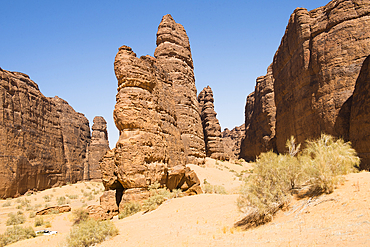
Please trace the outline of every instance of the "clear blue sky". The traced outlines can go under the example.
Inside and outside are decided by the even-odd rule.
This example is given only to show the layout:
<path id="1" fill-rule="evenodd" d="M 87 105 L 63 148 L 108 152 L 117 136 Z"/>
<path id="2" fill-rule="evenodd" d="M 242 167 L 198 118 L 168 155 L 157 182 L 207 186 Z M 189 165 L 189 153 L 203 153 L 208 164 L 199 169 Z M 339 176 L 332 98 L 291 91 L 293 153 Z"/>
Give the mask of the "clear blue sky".
<path id="1" fill-rule="evenodd" d="M 265 74 L 283 35 L 290 16 L 296 7 L 303 7 L 309 10 L 326 5 L 330 0 L 306 0 L 214 1 L 193 0 L 183 1 L 176 0 L 168 1 L 124 1 L 34 0 L 0 0 L 1 11 L 0 18 L 0 67 L 6 70 L 23 72 L 27 74 L 38 84 L 41 91 L 45 96 L 52 97 L 56 95 L 66 100 L 77 111 L 85 114 L 91 125 L 95 115 L 102 116 L 107 120 L 110 144 L 113 148 L 118 138 L 118 132 L 114 124 L 113 115 L 117 85 L 113 67 L 114 59 L 120 45 L 131 46 L 138 56 L 154 54 L 157 28 L 163 15 L 170 13 L 176 21 L 184 26 L 190 39 L 195 69 L 196 85 L 199 92 L 209 84 L 213 90 L 215 99 L 215 107 L 222 129 L 243 125 L 246 96 L 253 91 L 257 77 Z"/>

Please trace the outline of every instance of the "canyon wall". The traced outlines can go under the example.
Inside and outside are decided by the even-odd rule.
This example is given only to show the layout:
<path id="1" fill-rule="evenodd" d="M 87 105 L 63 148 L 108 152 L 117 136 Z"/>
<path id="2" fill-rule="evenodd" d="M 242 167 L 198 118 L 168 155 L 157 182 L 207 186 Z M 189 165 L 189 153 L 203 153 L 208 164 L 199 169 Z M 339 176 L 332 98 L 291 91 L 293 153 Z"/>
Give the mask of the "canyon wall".
<path id="1" fill-rule="evenodd" d="M 83 179 L 87 152 L 87 147 L 90 141 L 90 132 L 88 120 L 80 113 L 74 111 L 67 102 L 57 97 L 51 98 L 45 97 L 39 90 L 38 85 L 26 75 L 22 73 L 6 71 L 0 68 L 0 130 L 1 134 L 0 143 L 0 197 L 4 198 L 16 196 L 24 193 L 29 190 L 41 190 L 70 182 L 72 183 Z"/>
<path id="2" fill-rule="evenodd" d="M 362 0 L 338 0 L 329 2 L 326 6 L 310 11 L 298 7 L 291 16 L 280 45 L 273 59 L 271 80 L 273 80 L 273 92 L 276 110 L 276 114 L 270 113 L 269 119 L 270 127 L 275 121 L 275 128 L 269 128 L 271 133 L 267 139 L 273 137 L 271 140 L 276 141 L 276 151 L 281 153 L 286 151 L 285 146 L 286 140 L 294 135 L 297 141 L 302 143 L 307 139 L 318 138 L 322 132 L 350 141 L 350 122 L 351 110 L 349 102 L 355 88 L 356 81 L 359 75 L 361 67 L 365 59 L 370 53 L 370 33 L 369 29 L 370 19 L 370 2 Z M 265 142 L 262 137 L 248 135 L 243 142 L 241 156 L 252 158 L 265 150 L 264 148 L 257 148 L 252 145 Z M 252 115 L 252 122 L 246 122 L 246 135 L 248 132 L 248 125 L 253 127 L 253 122 L 262 115 L 256 113 L 250 107 L 246 112 L 246 117 Z M 258 97 L 258 81 L 254 95 L 254 101 L 263 100 L 263 93 Z M 264 125 L 266 130 L 268 125 Z"/>

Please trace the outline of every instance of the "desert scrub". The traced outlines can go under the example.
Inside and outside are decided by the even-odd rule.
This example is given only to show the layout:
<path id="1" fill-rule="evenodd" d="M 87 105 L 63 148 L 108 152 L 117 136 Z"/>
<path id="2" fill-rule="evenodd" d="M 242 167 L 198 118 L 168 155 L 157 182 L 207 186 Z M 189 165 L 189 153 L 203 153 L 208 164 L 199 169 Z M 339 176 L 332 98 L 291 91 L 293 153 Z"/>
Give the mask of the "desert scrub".
<path id="1" fill-rule="evenodd" d="M 289 150 L 288 154 L 282 155 L 278 155 L 272 152 L 262 153 L 256 161 L 253 172 L 246 180 L 241 190 L 237 203 L 239 209 L 248 216 L 235 225 L 240 226 L 247 229 L 270 221 L 275 213 L 290 202 L 292 189 L 298 188 L 304 185 L 309 185 L 314 193 L 331 193 L 337 183 L 341 181 L 343 175 L 347 174 L 355 170 L 355 166 L 359 165 L 359 159 L 356 155 L 355 151 L 351 148 L 350 143 L 346 143 L 342 140 L 336 140 L 330 136 L 322 134 L 320 139 L 313 141 L 308 141 L 305 149 L 299 154 L 300 145 L 296 145 L 293 137 L 287 141 L 286 145 Z"/>
<path id="2" fill-rule="evenodd" d="M 93 219 L 89 219 L 74 226 L 71 230 L 66 240 L 67 247 L 70 247 L 91 246 L 102 242 L 110 237 L 116 236 L 118 233 L 117 229 L 111 221 L 97 221 Z"/>
<path id="3" fill-rule="evenodd" d="M 42 216 L 39 216 L 35 217 L 34 225 L 35 227 L 42 226 L 44 223 L 43 217 Z"/>
<path id="4" fill-rule="evenodd" d="M 66 195 L 66 197 L 68 197 L 70 199 L 78 199 L 78 195 Z"/>
<path id="5" fill-rule="evenodd" d="M 7 207 L 11 206 L 11 201 L 7 201 L 1 205 L 3 206 L 1 207 Z"/>
<path id="6" fill-rule="evenodd" d="M 204 183 L 202 186 L 202 189 L 204 193 L 209 194 L 227 194 L 227 193 L 224 187 L 220 185 L 213 185 L 208 183 Z"/>
<path id="7" fill-rule="evenodd" d="M 6 233 L 0 234 L 0 247 L 5 246 L 18 241 L 22 240 L 36 237 L 36 236 L 35 232 L 32 227 L 26 227 L 24 228 L 20 226 L 15 226 L 11 227 L 8 227 L 5 232 Z"/>
<path id="8" fill-rule="evenodd" d="M 72 212 L 73 216 L 73 224 L 75 225 L 80 223 L 84 221 L 87 221 L 89 218 L 89 214 L 87 210 L 82 208 L 77 208 L 79 209 L 76 209 Z"/>
<path id="9" fill-rule="evenodd" d="M 62 196 L 60 197 L 58 197 L 57 200 L 57 204 L 60 205 L 66 204 L 66 197 Z"/>
<path id="10" fill-rule="evenodd" d="M 44 201 L 46 202 L 50 202 L 51 200 L 51 196 L 50 195 L 47 195 L 43 196 Z"/>
<path id="11" fill-rule="evenodd" d="M 160 185 L 157 181 L 149 186 L 150 197 L 147 199 L 143 201 L 142 209 L 146 212 L 154 210 L 165 201 L 169 199 L 173 198 L 173 194 L 168 190 L 165 188 L 160 188 Z"/>
<path id="12" fill-rule="evenodd" d="M 6 224 L 7 226 L 11 225 L 14 225 L 23 224 L 25 221 L 26 220 L 24 214 L 23 216 L 23 212 L 19 211 L 18 210 L 17 214 L 11 213 L 8 214 L 8 218 L 9 217 L 7 221 L 6 220 Z"/>
<path id="13" fill-rule="evenodd" d="M 316 141 L 308 141 L 303 153 L 301 160 L 305 165 L 307 170 L 306 171 L 309 176 L 309 184 L 312 185 L 314 190 L 329 193 L 333 192 L 334 189 L 337 184 L 343 181 L 343 175 L 356 171 L 360 161 L 355 150 L 351 146 L 350 142 L 345 143 L 342 139 L 335 140 L 331 135 L 322 134 L 320 139 Z"/>
<path id="14" fill-rule="evenodd" d="M 140 203 L 138 202 L 129 202 L 125 204 L 124 203 L 123 210 L 119 213 L 118 217 L 119 219 L 123 219 L 124 218 L 132 215 L 136 213 L 141 211 L 142 208 Z"/>

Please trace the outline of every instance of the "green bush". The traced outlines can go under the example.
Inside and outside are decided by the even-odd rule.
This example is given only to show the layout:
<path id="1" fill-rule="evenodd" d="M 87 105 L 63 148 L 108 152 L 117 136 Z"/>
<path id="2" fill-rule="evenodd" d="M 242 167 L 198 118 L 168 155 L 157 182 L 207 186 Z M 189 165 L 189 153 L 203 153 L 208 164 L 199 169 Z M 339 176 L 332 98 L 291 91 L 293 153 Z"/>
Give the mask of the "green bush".
<path id="1" fill-rule="evenodd" d="M 97 221 L 92 219 L 86 220 L 88 221 L 83 221 L 79 224 L 74 226 L 71 230 L 68 236 L 66 241 L 68 247 L 72 247 L 91 246 L 95 244 L 100 243 L 107 239 L 107 238 L 112 237 L 118 234 L 118 230 L 111 221 Z"/>
<path id="2" fill-rule="evenodd" d="M 123 209 L 118 216 L 119 219 L 123 219 L 124 218 L 132 215 L 136 213 L 141 211 L 142 208 L 140 203 L 136 202 L 129 202 L 125 204 L 124 203 Z"/>
<path id="3" fill-rule="evenodd" d="M 331 136 L 322 134 L 320 139 L 316 141 L 307 141 L 307 146 L 304 150 L 301 159 L 304 164 L 305 162 L 306 171 L 309 176 L 309 184 L 312 185 L 314 190 L 329 193 L 333 192 L 334 189 L 337 184 L 343 181 L 343 175 L 356 171 L 356 167 L 358 167 L 360 160 L 357 156 L 356 151 L 352 148 L 350 142 L 346 143 L 341 139 L 336 140 Z"/>
<path id="4" fill-rule="evenodd" d="M 11 225 L 14 225 L 23 224 L 25 221 L 26 220 L 24 214 L 23 216 L 23 212 L 19 211 L 18 210 L 17 214 L 11 213 L 8 214 L 8 218 L 9 217 L 7 221 L 6 220 L 6 224 L 7 226 Z"/>
<path id="5" fill-rule="evenodd" d="M 8 227 L 4 233 L 0 235 L 0 247 L 5 246 L 18 241 L 31 238 L 36 237 L 35 231 L 34 231 L 32 227 L 26 227 L 24 228 L 20 226 L 14 226 L 12 227 Z"/>
<path id="6" fill-rule="evenodd" d="M 287 141 L 287 146 L 289 153 L 285 155 L 278 155 L 272 152 L 262 153 L 256 161 L 253 172 L 247 179 L 241 190 L 237 203 L 240 210 L 248 215 L 243 221 L 243 227 L 247 228 L 259 225 L 270 221 L 275 213 L 290 202 L 292 189 L 298 188 L 303 185 L 310 185 L 312 190 L 321 193 L 331 193 L 335 187 L 342 179 L 342 175 L 355 171 L 355 166 L 359 166 L 359 159 L 356 155 L 356 152 L 351 148 L 350 143 L 346 143 L 342 140 L 336 140 L 332 137 L 328 135 L 322 134 L 320 139 L 313 141 L 308 141 L 304 150 L 298 154 L 300 145 L 295 145 L 295 141 L 293 137 Z"/>

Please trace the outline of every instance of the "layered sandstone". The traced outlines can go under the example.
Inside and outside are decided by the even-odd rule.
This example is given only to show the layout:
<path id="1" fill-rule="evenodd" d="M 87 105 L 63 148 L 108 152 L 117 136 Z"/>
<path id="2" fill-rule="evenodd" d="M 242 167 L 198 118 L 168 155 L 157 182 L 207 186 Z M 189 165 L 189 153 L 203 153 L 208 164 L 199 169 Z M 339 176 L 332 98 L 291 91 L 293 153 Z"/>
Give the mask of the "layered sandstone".
<path id="1" fill-rule="evenodd" d="M 360 165 L 362 169 L 370 170 L 370 104 L 370 55 L 365 60 L 356 83 L 355 89 L 352 97 L 347 102 L 350 106 L 350 122 L 349 137 L 351 141 L 353 146 L 361 159 L 361 163 Z"/>
<path id="2" fill-rule="evenodd" d="M 285 152 L 285 141 L 293 134 L 299 143 L 307 139 L 319 137 L 322 132 L 347 139 L 349 126 L 348 113 L 344 104 L 353 93 L 362 63 L 370 53 L 370 33 L 369 29 L 370 21 L 370 2 L 363 0 L 335 0 L 322 7 L 309 12 L 302 8 L 297 8 L 291 16 L 284 36 L 274 58 L 272 69 L 275 81 L 274 83 L 276 110 L 276 143 L 278 152 Z"/>
<path id="3" fill-rule="evenodd" d="M 241 143 L 245 136 L 245 124 L 240 125 L 242 126 L 238 126 L 230 130 L 226 127 L 222 133 L 222 140 L 225 152 L 230 159 L 239 159 L 240 155 L 240 153 Z"/>
<path id="4" fill-rule="evenodd" d="M 104 118 L 100 116 L 96 116 L 93 121 L 91 140 L 89 147 L 88 156 L 88 179 L 93 180 L 101 180 L 101 173 L 99 163 L 100 159 L 104 156 L 107 151 L 110 150 L 109 146 L 107 128 L 107 124 Z"/>
<path id="5" fill-rule="evenodd" d="M 370 53 L 370 32 L 368 28 L 370 23 L 370 2 L 362 0 L 338 0 L 329 2 L 326 6 L 318 8 L 309 12 L 302 8 L 297 8 L 291 16 L 280 45 L 274 57 L 273 63 L 265 77 L 258 78 L 255 92 L 248 97 L 246 108 L 246 136 L 242 146 L 241 156 L 251 160 L 261 152 L 271 149 L 281 153 L 286 151 L 285 143 L 291 136 L 295 136 L 297 142 L 302 143 L 307 139 L 313 139 L 319 137 L 321 133 L 325 133 L 342 138 L 347 141 L 354 141 L 364 148 L 364 143 L 360 144 L 359 138 L 360 134 L 350 134 L 351 123 L 361 120 L 361 116 L 352 112 L 351 106 L 352 96 L 361 67 L 365 59 Z M 359 153 L 364 157 L 367 150 L 357 147 Z M 354 113 L 358 120 L 352 120 Z M 273 102 L 274 97 L 275 107 Z"/>
<path id="6" fill-rule="evenodd" d="M 29 190 L 40 190 L 83 179 L 83 167 L 86 160 L 86 149 L 90 140 L 90 133 L 88 121 L 82 114 L 76 112 L 63 100 L 57 97 L 53 98 L 47 98 L 40 92 L 38 86 L 26 74 L 6 71 L 0 68 L 0 130 L 2 134 L 0 140 L 0 197 L 4 198 L 22 194 Z"/>
<path id="7" fill-rule="evenodd" d="M 200 117 L 200 112 L 197 99 L 197 90 L 195 86 L 195 81 L 193 63 L 190 46 L 189 39 L 184 28 L 181 24 L 176 23 L 170 15 L 165 15 L 159 25 L 157 35 L 157 46 L 154 55 L 157 59 L 157 63 L 166 71 L 169 78 L 173 83 L 172 88 L 176 109 L 177 125 L 180 131 L 182 140 L 184 144 L 186 163 L 203 164 L 205 156 L 205 147 L 202 124 Z"/>
<path id="8" fill-rule="evenodd" d="M 214 101 L 212 89 L 208 85 L 200 92 L 198 96 L 199 108 L 201 112 L 201 117 L 203 129 L 205 145 L 206 149 L 206 156 L 216 159 L 223 160 L 228 159 L 224 151 L 224 147 L 222 142 L 221 127 L 218 120 L 216 116 L 217 114 L 214 109 Z"/>
<path id="9" fill-rule="evenodd" d="M 268 69 L 267 74 L 258 78 L 257 79 L 254 93 L 248 97 L 246 108 L 246 120 L 245 125 L 247 126 L 245 130 L 245 136 L 241 144 L 241 154 L 240 156 L 246 160 L 253 160 L 262 152 L 271 151 L 276 151 L 275 138 L 275 116 L 276 110 L 274 98 L 274 80 L 271 65 Z"/>

